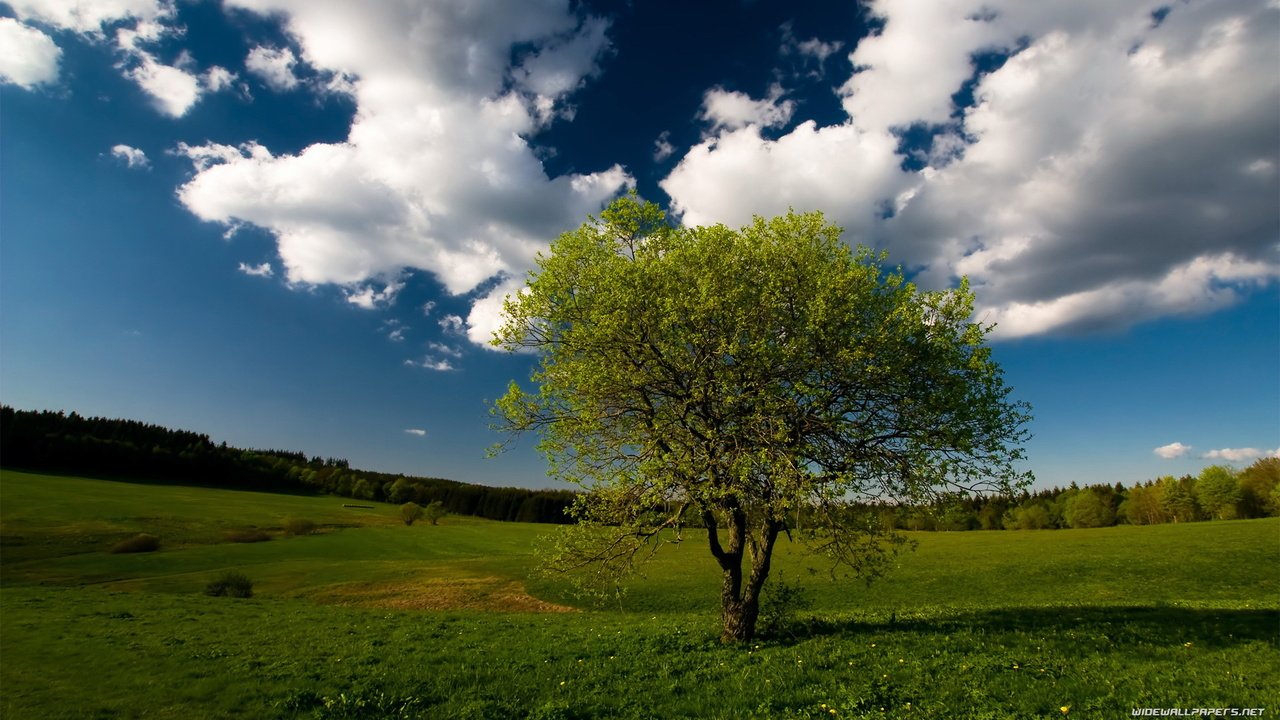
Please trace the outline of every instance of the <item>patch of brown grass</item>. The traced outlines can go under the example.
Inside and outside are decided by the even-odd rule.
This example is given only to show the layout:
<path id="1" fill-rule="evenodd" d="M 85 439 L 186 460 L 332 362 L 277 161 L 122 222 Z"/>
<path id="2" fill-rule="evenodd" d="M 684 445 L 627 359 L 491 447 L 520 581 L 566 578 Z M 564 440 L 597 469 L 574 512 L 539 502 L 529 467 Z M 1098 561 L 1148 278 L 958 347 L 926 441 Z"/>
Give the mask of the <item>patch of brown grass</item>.
<path id="1" fill-rule="evenodd" d="M 474 610 L 492 612 L 576 612 L 574 608 L 544 601 L 531 596 L 519 581 L 494 577 L 472 577 L 468 578 L 429 578 L 371 583 L 353 583 L 327 587 L 310 594 L 315 601 L 349 606 L 406 610 Z"/>
<path id="2" fill-rule="evenodd" d="M 224 536 L 227 542 L 238 543 L 250 543 L 270 541 L 272 538 L 270 534 L 264 531 L 256 529 L 246 529 L 242 530 L 234 530 L 226 532 Z"/>

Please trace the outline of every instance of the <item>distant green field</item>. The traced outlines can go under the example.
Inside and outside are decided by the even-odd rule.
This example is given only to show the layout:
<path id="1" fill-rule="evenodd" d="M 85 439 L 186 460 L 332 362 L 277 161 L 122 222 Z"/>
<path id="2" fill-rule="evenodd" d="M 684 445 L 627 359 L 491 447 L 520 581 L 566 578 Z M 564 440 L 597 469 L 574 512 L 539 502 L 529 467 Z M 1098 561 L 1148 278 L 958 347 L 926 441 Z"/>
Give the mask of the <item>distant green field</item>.
<path id="1" fill-rule="evenodd" d="M 1280 709 L 1280 520 L 1265 520 L 1062 531 L 915 533 L 920 546 L 876 585 L 834 581 L 789 545 L 781 543 L 774 576 L 803 587 L 811 607 L 788 631 L 747 647 L 722 647 L 715 641 L 718 580 L 703 538 L 665 547 L 617 606 L 579 609 L 560 584 L 529 578 L 538 538 L 556 528 L 447 517 L 440 526 L 400 524 L 394 507 L 344 508 L 342 500 L 3 472 L 0 485 L 0 717 L 7 718 L 690 717 L 1116 717 L 1141 707 L 1266 707 L 1270 717 Z M 204 585 L 229 569 L 254 580 L 254 599 L 208 598 Z M 112 544 L 141 531 L 161 537 L 158 553 L 110 554 Z M 321 527 L 315 536 L 288 537 L 281 532 L 287 518 L 307 518 Z M 267 531 L 270 542 L 226 543 L 226 532 L 250 528 Z"/>

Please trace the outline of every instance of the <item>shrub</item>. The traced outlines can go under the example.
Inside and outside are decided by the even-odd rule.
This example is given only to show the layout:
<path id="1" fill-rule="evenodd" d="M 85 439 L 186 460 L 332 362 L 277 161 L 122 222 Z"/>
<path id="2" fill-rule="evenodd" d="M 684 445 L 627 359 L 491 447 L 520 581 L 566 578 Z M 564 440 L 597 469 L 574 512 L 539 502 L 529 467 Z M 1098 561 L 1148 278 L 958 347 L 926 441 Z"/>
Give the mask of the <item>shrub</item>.
<path id="1" fill-rule="evenodd" d="M 765 635 L 776 637 L 791 633 L 796 627 L 799 613 L 811 609 L 812 602 L 806 590 L 798 583 L 788 581 L 779 573 L 772 583 L 766 586 L 762 594 L 759 615 L 760 628 Z"/>
<path id="2" fill-rule="evenodd" d="M 158 537 L 145 533 L 140 534 L 116 543 L 110 550 L 111 553 L 135 553 L 150 552 L 158 550 L 160 546 L 160 541 Z"/>
<path id="3" fill-rule="evenodd" d="M 240 598 L 252 598 L 252 581 L 244 575 L 238 572 L 231 571 L 226 573 L 208 584 L 205 589 L 205 594 L 212 596 L 220 596 Z"/>
<path id="4" fill-rule="evenodd" d="M 288 518 L 284 524 L 284 533 L 291 535 L 309 535 L 315 532 L 317 528 L 316 524 L 308 519 L 298 518 Z"/>
<path id="5" fill-rule="evenodd" d="M 402 505 L 400 509 L 400 517 L 406 526 L 410 526 L 417 520 L 423 517 L 424 511 L 422 507 L 413 502 L 409 502 Z"/>
<path id="6" fill-rule="evenodd" d="M 271 540 L 271 535 L 264 531 L 256 529 L 247 529 L 243 530 L 234 530 L 226 533 L 225 538 L 228 542 L 239 543 L 247 543 L 262 542 Z"/>

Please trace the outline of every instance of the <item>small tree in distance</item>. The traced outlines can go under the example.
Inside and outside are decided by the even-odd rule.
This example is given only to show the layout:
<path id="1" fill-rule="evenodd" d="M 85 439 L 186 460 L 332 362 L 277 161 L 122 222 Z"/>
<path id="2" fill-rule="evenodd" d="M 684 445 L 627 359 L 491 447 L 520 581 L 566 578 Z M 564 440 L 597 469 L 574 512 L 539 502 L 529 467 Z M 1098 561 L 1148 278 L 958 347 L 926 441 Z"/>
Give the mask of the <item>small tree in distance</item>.
<path id="1" fill-rule="evenodd" d="M 493 408 L 498 428 L 509 433 L 538 432 L 553 475 L 584 487 L 572 510 L 578 522 L 550 553 L 552 565 L 606 583 L 626 573 L 658 547 L 655 538 L 679 539 L 685 517 L 694 516 L 706 527 L 705 542 L 722 571 L 722 642 L 752 639 L 775 544 L 783 532 L 853 572 L 874 577 L 903 541 L 873 515 L 856 511 L 857 502 L 924 502 L 946 495 L 1010 491 L 1031 481 L 1018 470 L 1027 406 L 1013 401 L 983 340 L 989 328 L 970 322 L 974 298 L 963 281 L 958 289 L 922 293 L 866 248 L 850 249 L 819 213 L 791 214 L 743 227 L 673 227 L 655 205 L 625 196 L 577 230 L 555 240 L 521 293 L 508 297 L 495 345 L 535 351 L 542 359 L 529 392 L 514 382 Z M 804 518 L 803 533 L 789 524 L 799 512 Z"/>
<path id="2" fill-rule="evenodd" d="M 406 526 L 411 526 L 414 522 L 423 517 L 424 511 L 422 507 L 413 502 L 407 502 L 400 507 L 400 517 Z"/>
<path id="3" fill-rule="evenodd" d="M 437 500 L 428 504 L 424 511 L 424 515 L 432 525 L 437 525 L 441 519 L 448 514 L 446 509 L 442 501 Z"/>

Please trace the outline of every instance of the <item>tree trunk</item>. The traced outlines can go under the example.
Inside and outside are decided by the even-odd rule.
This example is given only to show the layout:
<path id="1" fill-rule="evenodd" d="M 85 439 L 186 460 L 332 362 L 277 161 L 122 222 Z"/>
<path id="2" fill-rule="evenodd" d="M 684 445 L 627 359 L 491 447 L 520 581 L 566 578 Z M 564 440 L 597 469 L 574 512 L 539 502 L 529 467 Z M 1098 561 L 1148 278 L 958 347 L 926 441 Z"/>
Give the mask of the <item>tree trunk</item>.
<path id="1" fill-rule="evenodd" d="M 758 597 L 750 600 L 726 602 L 722 609 L 723 630 L 719 641 L 724 644 L 742 643 L 752 640 L 755 636 L 759 612 Z"/>
<path id="2" fill-rule="evenodd" d="M 726 549 L 720 545 L 717 526 L 713 518 L 708 518 L 707 525 L 712 552 L 723 570 L 722 598 L 722 627 L 721 642 L 727 644 L 746 642 L 754 638 L 759 614 L 760 592 L 769 574 L 772 552 L 780 527 L 779 523 L 765 520 L 757 534 L 749 538 L 751 573 L 743 582 L 743 561 L 748 549 L 745 512 L 731 511 L 729 515 L 729 545 Z"/>

